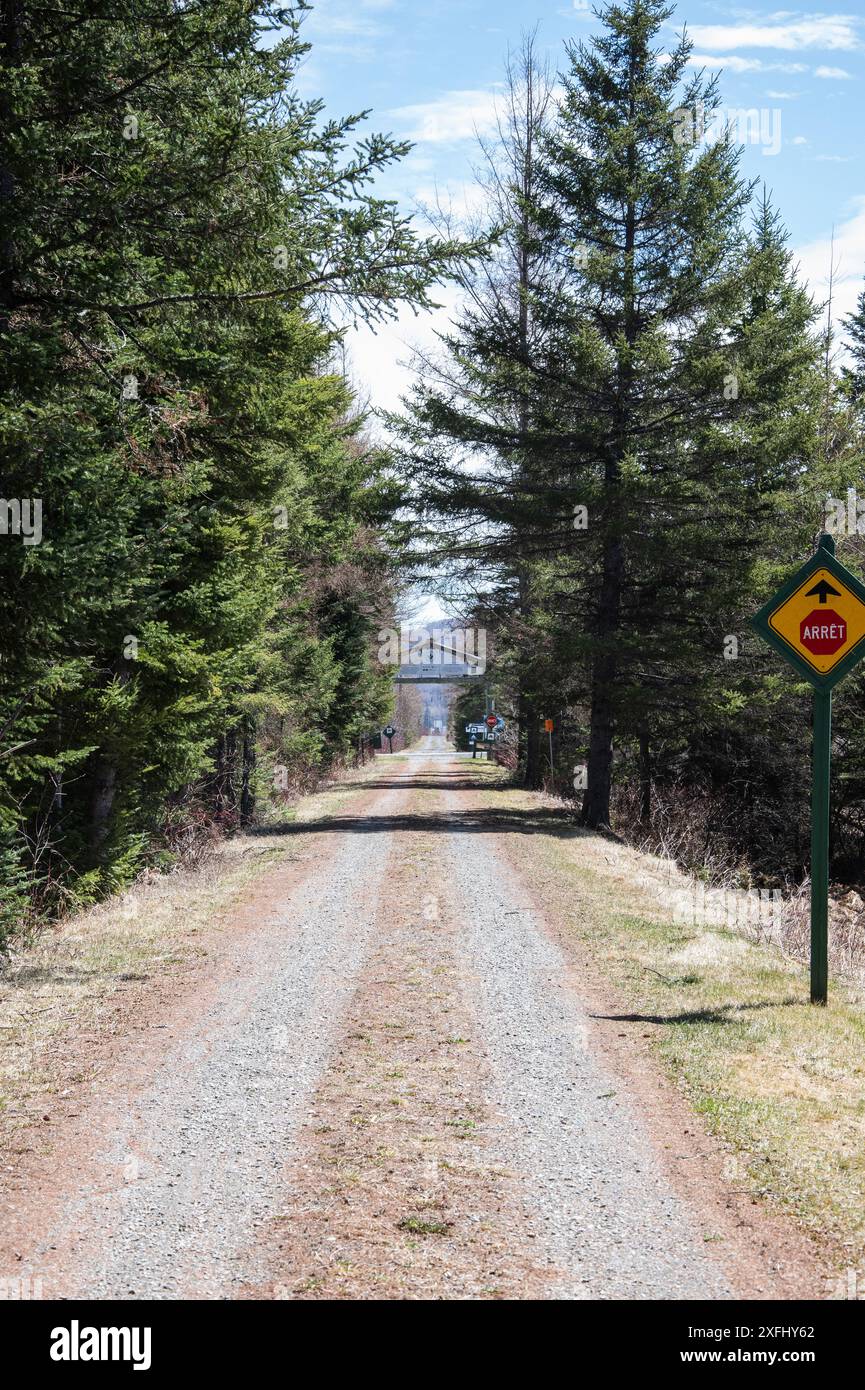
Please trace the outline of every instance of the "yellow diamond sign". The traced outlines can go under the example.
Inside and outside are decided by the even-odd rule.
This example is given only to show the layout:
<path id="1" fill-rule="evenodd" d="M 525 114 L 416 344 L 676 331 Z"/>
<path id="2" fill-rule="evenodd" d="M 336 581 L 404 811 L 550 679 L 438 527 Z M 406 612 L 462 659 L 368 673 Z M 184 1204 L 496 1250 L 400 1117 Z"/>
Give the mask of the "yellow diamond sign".
<path id="1" fill-rule="evenodd" d="M 773 633 L 789 646 L 808 667 L 820 675 L 826 675 L 849 658 L 854 649 L 865 639 L 865 604 L 856 592 L 837 576 L 838 566 L 814 569 L 806 579 L 766 615 L 766 622 Z"/>
<path id="2" fill-rule="evenodd" d="M 834 537 L 824 533 L 813 556 L 785 582 L 750 620 L 750 625 L 813 686 L 814 730 L 812 772 L 811 900 L 811 1003 L 825 1005 L 828 991 L 828 900 L 832 689 L 865 657 L 865 584 L 836 558 Z"/>

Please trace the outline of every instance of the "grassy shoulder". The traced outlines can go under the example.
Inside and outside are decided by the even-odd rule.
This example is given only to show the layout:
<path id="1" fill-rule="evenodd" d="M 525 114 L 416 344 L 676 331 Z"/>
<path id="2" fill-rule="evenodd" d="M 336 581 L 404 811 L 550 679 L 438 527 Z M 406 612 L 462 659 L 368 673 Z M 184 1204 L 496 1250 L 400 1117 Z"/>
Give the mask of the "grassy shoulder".
<path id="1" fill-rule="evenodd" d="M 291 804 L 275 808 L 266 826 L 256 833 L 239 835 L 220 844 L 201 867 L 145 877 L 125 893 L 44 929 L 0 966 L 0 1110 L 13 1132 L 54 1088 L 52 1060 L 72 1031 L 122 1029 L 127 998 L 142 987 L 195 966 L 207 952 L 203 939 L 226 926 L 253 886 L 268 870 L 300 858 L 305 849 L 279 832 L 287 822 L 313 823 L 341 813 L 365 790 L 381 769 L 372 763 Z"/>
<path id="2" fill-rule="evenodd" d="M 788 1212 L 824 1243 L 839 1267 L 858 1268 L 865 1280 L 865 1006 L 860 989 L 837 979 L 831 981 L 828 1007 L 810 1006 L 807 969 L 773 949 L 724 928 L 680 921 L 664 907 L 663 895 L 646 890 L 641 855 L 574 828 L 541 796 L 502 784 L 481 794 L 498 813 L 524 814 L 535 833 L 508 837 L 517 865 L 554 909 L 579 957 L 611 985 L 626 1017 L 654 1035 L 653 1047 L 712 1132 L 725 1141 L 730 1153 L 725 1169 L 731 1183 Z"/>

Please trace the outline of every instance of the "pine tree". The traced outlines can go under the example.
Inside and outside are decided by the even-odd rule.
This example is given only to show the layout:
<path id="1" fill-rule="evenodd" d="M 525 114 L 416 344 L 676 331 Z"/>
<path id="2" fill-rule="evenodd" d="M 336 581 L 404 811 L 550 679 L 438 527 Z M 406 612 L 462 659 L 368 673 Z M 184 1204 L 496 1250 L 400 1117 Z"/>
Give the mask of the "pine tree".
<path id="1" fill-rule="evenodd" d="M 551 479 L 535 440 L 543 398 L 544 327 L 534 311 L 540 284 L 554 272 L 555 247 L 537 225 L 538 162 L 545 128 L 552 114 L 554 75 L 538 57 L 535 35 L 530 33 L 508 63 L 496 138 L 483 142 L 478 181 L 486 199 L 482 221 L 471 227 L 472 235 L 489 239 L 491 252 L 459 276 L 465 299 L 459 319 L 442 338 L 442 352 L 432 361 L 423 362 L 409 417 L 388 421 L 403 444 L 405 483 L 429 529 L 417 542 L 419 552 L 433 553 L 447 572 L 451 599 L 459 607 L 472 606 L 472 623 L 495 624 L 500 635 L 499 662 L 513 675 L 523 777 L 528 786 L 539 786 L 543 774 L 538 726 L 554 671 L 544 627 L 544 582 L 539 561 L 551 544 L 551 517 L 539 512 L 539 496 L 547 497 Z M 484 593 L 479 602 L 476 590 L 479 569 L 484 573 Z M 472 468 L 464 468 L 466 451 L 472 451 Z"/>
<path id="2" fill-rule="evenodd" d="M 856 311 L 843 320 L 847 338 L 847 348 L 852 364 L 843 366 L 841 374 L 842 388 L 848 399 L 855 404 L 860 404 L 865 396 L 865 289 L 858 295 Z"/>
<path id="3" fill-rule="evenodd" d="M 344 420 L 349 404 L 344 382 L 330 370 L 335 301 L 373 320 L 394 313 L 403 298 L 424 308 L 433 281 L 473 249 L 434 238 L 421 241 L 393 204 L 375 197 L 372 180 L 408 148 L 383 136 L 359 136 L 360 115 L 325 121 L 320 103 L 301 100 L 293 79 L 304 52 L 297 10 L 232 0 L 182 7 L 165 0 L 98 1 L 57 11 L 7 3 L 0 26 L 0 80 L 5 106 L 0 142 L 0 300 L 2 497 L 16 508 L 35 499 L 42 508 L 42 542 L 31 545 L 4 525 L 0 540 L 0 806 L 3 831 L 23 836 L 51 895 L 88 897 L 130 877 L 162 821 L 210 773 L 232 791 L 220 804 L 249 813 L 254 795 L 257 725 L 277 696 L 271 662 L 283 616 L 299 650 L 305 643 L 298 592 L 317 565 L 316 544 L 327 535 L 334 570 L 353 551 L 373 504 L 359 493 L 383 494 L 376 460 L 370 477 L 353 465 Z M 367 709 L 373 673 L 352 653 L 350 677 L 339 664 L 339 625 L 321 622 L 319 678 Z M 368 564 L 356 598 L 377 587 L 377 564 Z M 341 472 L 344 484 L 327 494 L 327 470 Z"/>
<path id="4" fill-rule="evenodd" d="M 572 727 L 568 747 L 589 769 L 581 815 L 592 827 L 609 824 L 614 735 L 623 754 L 637 749 L 644 805 L 663 756 L 681 756 L 688 730 L 714 710 L 731 674 L 722 654 L 752 587 L 750 546 L 778 524 L 778 497 L 798 483 L 813 454 L 818 346 L 811 332 L 814 310 L 793 277 L 784 235 L 767 200 L 758 210 L 752 236 L 743 222 L 753 194 L 738 173 L 738 152 L 728 134 L 700 140 L 720 106 L 716 83 L 689 69 L 690 44 L 683 38 L 664 62 L 654 44 L 672 10 L 656 0 L 636 0 L 604 9 L 605 33 L 588 44 L 571 44 L 558 117 L 540 146 L 525 224 L 545 259 L 529 293 L 534 351 L 522 352 L 517 318 L 501 293 L 491 296 L 495 312 L 483 317 L 474 295 L 450 339 L 451 367 L 418 391 L 403 434 L 410 471 L 423 476 L 427 504 L 441 515 L 477 526 L 476 559 L 482 563 L 506 556 L 530 565 L 535 599 L 533 663 L 551 699 L 589 727 L 584 748 Z M 471 469 L 463 465 L 467 445 L 476 452 Z"/>

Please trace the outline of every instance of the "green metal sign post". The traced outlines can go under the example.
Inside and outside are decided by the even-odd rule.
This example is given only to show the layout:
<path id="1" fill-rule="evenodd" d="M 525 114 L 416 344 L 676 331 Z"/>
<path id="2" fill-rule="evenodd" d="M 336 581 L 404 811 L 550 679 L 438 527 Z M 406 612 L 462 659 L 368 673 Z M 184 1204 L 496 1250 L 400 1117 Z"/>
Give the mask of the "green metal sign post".
<path id="1" fill-rule="evenodd" d="M 834 538 L 823 534 L 815 554 L 778 591 L 751 620 L 751 626 L 811 684 L 814 690 L 812 775 L 810 1002 L 825 1006 L 828 990 L 828 898 L 832 689 L 865 655 L 865 586 L 835 558 Z"/>
<path id="2" fill-rule="evenodd" d="M 815 690 L 813 700 L 812 803 L 811 850 L 811 890 L 810 995 L 812 1003 L 826 1004 L 828 989 L 828 904 L 831 728 L 832 690 Z"/>

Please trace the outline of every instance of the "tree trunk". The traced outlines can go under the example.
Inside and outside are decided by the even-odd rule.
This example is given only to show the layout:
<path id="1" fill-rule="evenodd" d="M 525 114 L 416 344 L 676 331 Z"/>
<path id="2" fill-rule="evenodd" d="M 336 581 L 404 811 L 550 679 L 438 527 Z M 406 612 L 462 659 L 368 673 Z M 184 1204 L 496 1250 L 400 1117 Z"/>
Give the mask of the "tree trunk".
<path id="1" fill-rule="evenodd" d="M 525 786 L 531 788 L 539 788 L 543 783 L 542 755 L 539 722 L 541 718 L 532 699 L 526 696 L 521 702 L 521 708 L 525 711 L 526 729 L 526 756 L 523 782 Z"/>
<path id="2" fill-rule="evenodd" d="M 584 793 L 581 816 L 582 822 L 590 828 L 609 827 L 614 727 L 614 691 L 618 666 L 614 642 L 619 623 L 624 558 L 621 540 L 615 535 L 605 542 L 602 583 L 596 632 L 598 645 L 593 668 L 589 746 L 587 764 L 587 785 Z"/>
<path id="3" fill-rule="evenodd" d="M 647 726 L 643 724 L 640 729 L 639 738 L 640 760 L 640 814 L 641 822 L 648 825 L 651 818 L 651 755 L 649 735 Z"/>
<path id="4" fill-rule="evenodd" d="M 605 527 L 602 576 L 596 628 L 597 647 L 592 678 L 591 719 L 586 789 L 582 809 L 582 821 L 591 828 L 609 827 L 614 727 L 614 697 L 618 668 L 616 637 L 619 630 L 624 573 L 623 524 L 621 487 L 621 465 L 633 433 L 633 364 L 630 351 L 639 336 L 634 262 L 637 210 L 634 194 L 637 159 L 636 145 L 631 141 L 627 153 L 629 202 L 626 209 L 623 263 L 622 328 L 629 352 L 619 355 L 613 440 L 605 462 Z M 635 116 L 636 58 L 632 53 L 630 67 L 630 117 Z"/>
<path id="5" fill-rule="evenodd" d="M 530 788 L 539 788 L 542 784 L 543 773 L 540 758 L 539 715 L 533 691 L 528 685 L 527 672 L 531 668 L 525 657 L 525 637 L 521 641 L 523 656 L 520 663 L 519 687 L 520 755 L 520 764 L 523 768 L 523 784 Z M 521 563 L 518 569 L 518 607 L 520 619 L 528 620 L 531 616 L 533 601 L 530 567 Z"/>
<path id="6" fill-rule="evenodd" d="M 235 810 L 235 802 L 232 782 L 236 752 L 236 735 L 233 730 L 219 736 L 217 744 L 216 765 L 215 810 L 218 817 L 224 818 L 233 814 Z"/>
<path id="7" fill-rule="evenodd" d="M 100 856 L 100 851 L 108 835 L 117 790 L 118 772 L 116 756 L 104 749 L 98 755 L 94 775 L 94 786 L 91 804 L 90 837 L 91 848 Z M 124 657 L 119 660 L 116 667 L 116 678 L 124 687 L 132 680 L 132 663 Z"/>
<path id="8" fill-rule="evenodd" d="M 242 784 L 240 806 L 240 825 L 245 826 L 250 824 L 254 816 L 255 800 L 253 778 L 256 761 L 255 742 L 255 726 L 252 720 L 246 719 L 243 724 L 242 749 Z"/>
<path id="9" fill-rule="evenodd" d="M 103 755 L 99 758 L 95 769 L 93 794 L 91 804 L 91 819 L 90 838 L 91 848 L 98 855 L 108 835 L 117 782 L 117 769 L 113 762 Z"/>
<path id="10" fill-rule="evenodd" d="M 0 334 L 8 332 L 10 316 L 16 297 L 15 248 L 11 236 L 6 235 L 0 243 Z M 0 6 L 0 39 L 7 68 L 19 63 L 21 5 L 19 0 L 6 0 Z M 9 207 L 15 195 L 15 181 L 11 170 L 0 166 L 0 203 L 5 220 Z M 7 93 L 0 92 L 0 124 L 7 129 L 10 123 L 11 101 Z"/>
<path id="11" fill-rule="evenodd" d="M 535 60 L 534 35 L 524 39 L 521 63 L 521 75 L 525 95 L 521 131 L 516 132 L 516 166 L 520 196 L 520 232 L 517 254 L 517 285 L 519 300 L 517 337 L 519 362 L 525 370 L 525 382 L 532 359 L 531 334 L 531 306 L 535 230 L 532 225 L 531 210 L 535 187 L 535 153 L 538 134 L 542 127 L 550 95 L 550 84 Z M 519 695 L 521 760 L 524 768 L 523 784 L 532 789 L 542 787 L 544 773 L 539 711 L 534 693 L 530 694 L 521 675 Z M 520 565 L 518 571 L 520 615 L 530 621 L 534 605 L 531 563 Z M 527 439 L 532 422 L 531 397 L 524 387 L 518 410 L 519 437 Z M 508 76 L 512 98 L 515 88 L 514 75 L 509 67 Z M 532 667 L 523 649 L 521 668 Z"/>
<path id="12" fill-rule="evenodd" d="M 524 767 L 526 762 L 527 754 L 527 707 L 525 694 L 521 688 L 517 691 L 517 767 Z"/>

